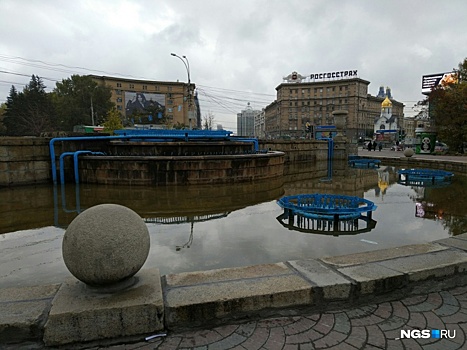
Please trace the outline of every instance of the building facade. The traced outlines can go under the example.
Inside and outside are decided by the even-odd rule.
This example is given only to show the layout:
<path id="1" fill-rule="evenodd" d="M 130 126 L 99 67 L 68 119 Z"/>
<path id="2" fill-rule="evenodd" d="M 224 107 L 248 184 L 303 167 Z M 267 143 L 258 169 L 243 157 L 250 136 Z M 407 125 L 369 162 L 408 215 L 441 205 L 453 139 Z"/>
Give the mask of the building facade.
<path id="1" fill-rule="evenodd" d="M 375 123 L 381 113 L 381 105 L 386 96 L 371 96 L 368 92 L 369 81 L 358 78 L 342 78 L 337 74 L 332 74 L 339 77 L 327 80 L 313 79 L 304 82 L 305 78 L 295 72 L 285 78 L 287 80 L 276 87 L 277 99 L 265 108 L 265 133 L 267 138 L 301 138 L 307 136 L 306 129 L 307 122 L 313 127 L 321 125 L 334 125 L 332 112 L 336 110 L 348 110 L 345 133 L 348 138 L 353 139 L 368 137 L 373 137 Z M 392 103 L 392 113 L 400 122 L 403 117 L 403 104 L 390 98 Z"/>
<path id="2" fill-rule="evenodd" d="M 190 128 L 201 128 L 200 108 L 195 92 L 195 84 L 189 84 L 178 82 L 170 82 L 139 80 L 114 77 L 91 75 L 91 78 L 98 84 L 110 87 L 112 93 L 111 100 L 121 114 L 126 125 L 132 125 L 140 123 L 145 124 L 163 124 L 164 127 L 172 127 L 178 125 L 183 125 Z"/>
<path id="3" fill-rule="evenodd" d="M 237 114 L 237 136 L 251 137 L 255 136 L 255 116 L 262 112 L 258 110 L 253 110 L 253 109 L 248 101 L 247 108 L 243 110 Z"/>

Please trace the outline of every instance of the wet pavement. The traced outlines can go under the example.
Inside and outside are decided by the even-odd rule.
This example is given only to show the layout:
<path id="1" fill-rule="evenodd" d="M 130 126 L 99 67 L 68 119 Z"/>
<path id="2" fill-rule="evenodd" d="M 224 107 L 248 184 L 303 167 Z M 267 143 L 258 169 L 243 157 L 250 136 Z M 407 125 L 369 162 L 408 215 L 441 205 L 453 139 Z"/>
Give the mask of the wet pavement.
<path id="1" fill-rule="evenodd" d="M 240 324 L 233 324 L 187 332 L 174 333 L 170 332 L 164 337 L 159 337 L 145 342 L 112 346 L 105 348 L 114 350 L 127 349 L 281 349 L 333 349 L 337 350 L 354 349 L 422 349 L 426 350 L 453 349 L 465 349 L 467 345 L 466 341 L 467 327 L 467 286 L 412 296 L 393 301 L 377 303 L 334 311 L 301 315 L 269 318 Z M 415 330 L 431 330 L 427 338 L 425 333 L 408 332 Z M 402 337 L 401 331 L 407 331 L 410 338 Z M 440 337 L 436 339 L 436 333 L 432 331 L 440 330 Z M 417 338 L 420 334 L 424 338 Z M 105 349 L 101 347 L 92 349 Z"/>

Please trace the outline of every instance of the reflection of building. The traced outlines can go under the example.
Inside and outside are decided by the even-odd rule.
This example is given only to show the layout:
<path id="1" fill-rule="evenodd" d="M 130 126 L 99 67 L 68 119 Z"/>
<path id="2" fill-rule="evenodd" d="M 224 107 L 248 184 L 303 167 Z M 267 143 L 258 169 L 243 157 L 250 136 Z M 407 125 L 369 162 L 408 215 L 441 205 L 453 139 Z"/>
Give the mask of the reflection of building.
<path id="1" fill-rule="evenodd" d="M 190 93 L 195 90 L 195 84 L 191 84 L 189 89 L 188 84 L 181 82 L 171 82 L 140 80 L 103 76 L 90 75 L 96 83 L 110 87 L 112 93 L 111 100 L 116 106 L 117 110 L 125 117 L 128 122 L 131 122 L 131 115 L 136 109 L 142 113 L 148 112 L 147 121 L 157 123 L 157 118 L 162 119 L 158 112 L 159 110 L 163 110 L 163 117 L 165 117 L 169 125 L 178 124 L 185 124 L 186 126 L 201 127 L 200 110 L 196 93 L 194 96 Z M 194 120 L 190 120 L 190 110 L 192 114 Z M 153 115 L 155 110 L 157 114 Z"/>
<path id="2" fill-rule="evenodd" d="M 376 193 L 377 197 L 378 196 L 380 192 L 382 196 L 382 199 L 386 193 L 387 189 L 389 186 L 389 171 L 385 168 L 381 168 L 377 170 L 378 178 L 378 191 L 376 191 Z"/>
<path id="3" fill-rule="evenodd" d="M 312 126 L 323 125 L 331 125 L 335 122 L 331 112 L 337 110 L 347 110 L 346 137 L 355 139 L 359 137 L 373 136 L 374 122 L 381 114 L 381 104 L 386 97 L 371 96 L 368 92 L 369 81 L 358 78 L 356 72 L 337 72 L 329 73 L 329 78 L 320 78 L 326 74 L 316 74 L 306 78 L 302 76 L 298 79 L 292 81 L 288 79 L 276 87 L 277 94 L 276 100 L 267 106 L 265 110 L 266 135 L 272 138 L 291 137 L 295 138 L 304 137 L 306 133 L 305 128 L 308 121 Z M 392 113 L 396 119 L 402 120 L 404 105 L 390 98 L 392 105 Z M 339 73 L 349 73 L 343 75 Z"/>

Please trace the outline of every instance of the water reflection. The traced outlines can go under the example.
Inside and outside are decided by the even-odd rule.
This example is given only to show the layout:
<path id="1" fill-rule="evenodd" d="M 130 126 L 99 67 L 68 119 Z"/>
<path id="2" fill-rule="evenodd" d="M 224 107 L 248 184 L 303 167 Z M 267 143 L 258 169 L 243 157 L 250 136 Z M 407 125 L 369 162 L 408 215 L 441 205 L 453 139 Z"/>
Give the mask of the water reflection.
<path id="1" fill-rule="evenodd" d="M 72 184 L 55 187 L 50 185 L 0 189 L 0 286 L 60 282 L 69 275 L 61 258 L 61 242 L 64 230 L 79 212 L 97 204 L 110 203 L 125 205 L 135 211 L 146 221 L 151 236 L 151 249 L 145 268 L 157 267 L 162 274 L 259 264 L 346 254 L 410 244 L 423 243 L 467 232 L 467 177 L 455 176 L 451 185 L 445 188 L 406 186 L 397 183 L 397 168 L 384 165 L 377 170 L 349 168 L 345 163 L 333 162 L 332 181 L 319 181 L 328 175 L 327 164 L 308 164 L 304 162 L 289 168 L 283 180 L 258 184 L 145 188 L 126 186 L 81 185 L 77 187 Z M 333 236 L 334 230 L 329 234 L 311 234 L 285 227 L 275 219 L 284 212 L 275 202 L 279 197 L 304 193 L 326 193 L 356 196 L 370 200 L 379 206 L 371 218 L 379 223 L 370 231 L 361 231 Z M 424 217 L 416 216 L 416 203 L 426 203 Z M 360 223 L 359 230 L 364 228 L 367 223 Z"/>

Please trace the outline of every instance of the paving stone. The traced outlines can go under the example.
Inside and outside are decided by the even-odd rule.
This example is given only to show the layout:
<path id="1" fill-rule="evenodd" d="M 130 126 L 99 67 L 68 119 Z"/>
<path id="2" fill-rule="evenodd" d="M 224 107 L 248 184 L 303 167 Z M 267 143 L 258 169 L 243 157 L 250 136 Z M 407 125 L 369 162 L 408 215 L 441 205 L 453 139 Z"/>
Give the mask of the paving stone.
<path id="1" fill-rule="evenodd" d="M 56 285 L 38 286 L 19 288 L 0 288 L 0 344 L 20 341 L 33 340 L 37 340 L 42 338 L 43 328 L 46 322 L 48 313 L 51 307 L 53 298 L 61 285 L 57 284 Z"/>
<path id="2" fill-rule="evenodd" d="M 338 256 L 322 258 L 321 260 L 325 263 L 335 265 L 339 267 L 349 266 L 392 259 L 408 256 L 411 256 L 445 250 L 449 248 L 436 244 L 427 244 L 406 245 L 405 246 L 360 253 Z"/>
<path id="3" fill-rule="evenodd" d="M 323 290 L 323 295 L 325 300 L 332 300 L 347 299 L 350 297 L 352 282 L 325 265 L 316 260 L 297 260 L 288 262 L 307 279 Z"/>
<path id="4" fill-rule="evenodd" d="M 171 329 L 175 327 L 191 327 L 211 321 L 215 321 L 239 313 L 251 313 L 270 308 L 282 308 L 309 305 L 313 302 L 310 284 L 302 278 L 294 274 L 283 274 L 276 276 L 267 276 L 262 278 L 227 281 L 215 283 L 204 283 L 168 289 L 166 290 L 165 299 L 166 325 Z"/>
<path id="5" fill-rule="evenodd" d="M 393 270 L 408 274 L 410 281 L 422 281 L 431 278 L 439 278 L 453 275 L 456 271 L 461 272 L 467 270 L 467 253 L 452 249 L 426 254 L 404 257 L 396 259 L 382 261 L 377 264 Z"/>
<path id="6" fill-rule="evenodd" d="M 444 239 L 435 241 L 436 243 L 464 250 L 465 251 L 467 251 L 467 239 L 459 239 L 455 237 L 450 237 L 452 238 L 448 238 Z"/>
<path id="7" fill-rule="evenodd" d="M 362 295 L 374 293 L 382 293 L 394 290 L 406 284 L 406 276 L 402 273 L 397 271 L 380 265 L 376 263 L 368 263 L 368 264 L 352 266 L 348 267 L 338 268 L 339 272 L 358 282 L 360 288 L 360 292 Z"/>

